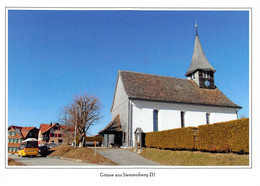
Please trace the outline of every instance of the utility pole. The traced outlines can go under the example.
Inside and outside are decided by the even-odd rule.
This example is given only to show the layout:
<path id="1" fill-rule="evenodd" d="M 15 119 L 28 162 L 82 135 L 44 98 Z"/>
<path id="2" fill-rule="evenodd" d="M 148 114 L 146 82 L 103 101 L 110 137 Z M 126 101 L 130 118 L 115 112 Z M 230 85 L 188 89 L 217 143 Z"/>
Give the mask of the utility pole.
<path id="1" fill-rule="evenodd" d="M 77 141 L 76 136 L 77 138 L 77 129 L 78 117 L 77 112 L 78 114 L 78 106 L 76 109 L 76 118 L 75 129 L 74 134 L 75 132 L 74 137 L 74 147 L 76 147 Z"/>

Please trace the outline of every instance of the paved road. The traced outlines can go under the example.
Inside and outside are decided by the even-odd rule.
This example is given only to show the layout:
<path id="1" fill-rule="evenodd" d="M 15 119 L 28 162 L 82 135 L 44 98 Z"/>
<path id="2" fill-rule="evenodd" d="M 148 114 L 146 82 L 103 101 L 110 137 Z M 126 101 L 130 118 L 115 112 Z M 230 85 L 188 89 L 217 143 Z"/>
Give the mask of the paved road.
<path id="1" fill-rule="evenodd" d="M 127 149 L 98 149 L 97 152 L 98 153 L 103 156 L 111 160 L 120 165 L 146 165 L 157 166 L 161 164 L 159 164 L 154 162 L 143 158 L 137 154 Z"/>
<path id="2" fill-rule="evenodd" d="M 159 164 L 154 162 L 143 158 L 137 154 L 127 149 L 113 149 L 99 148 L 101 149 L 97 149 L 97 153 L 119 164 L 120 165 L 144 165 L 157 166 L 161 164 Z M 101 165 L 82 162 L 68 160 L 50 157 L 39 157 L 41 156 L 33 157 L 19 157 L 16 155 L 10 155 L 8 156 L 16 161 L 28 166 L 99 166 Z"/>
<path id="3" fill-rule="evenodd" d="M 28 166 L 98 166 L 98 164 L 94 164 L 82 162 L 68 160 L 62 159 L 53 158 L 45 157 L 39 157 L 41 156 L 33 157 L 22 157 L 24 158 L 19 157 L 16 155 L 10 155 L 8 156 L 16 161 Z"/>

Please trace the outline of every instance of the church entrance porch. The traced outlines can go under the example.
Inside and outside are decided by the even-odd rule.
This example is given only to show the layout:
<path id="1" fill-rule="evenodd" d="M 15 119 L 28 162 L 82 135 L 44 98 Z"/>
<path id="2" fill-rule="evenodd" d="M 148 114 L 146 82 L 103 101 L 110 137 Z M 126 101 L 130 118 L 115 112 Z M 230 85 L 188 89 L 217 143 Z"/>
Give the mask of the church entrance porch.
<path id="1" fill-rule="evenodd" d="M 103 146 L 106 147 L 118 147 L 122 146 L 122 131 L 120 119 L 118 114 L 104 129 L 99 132 L 99 135 L 103 136 Z"/>
<path id="2" fill-rule="evenodd" d="M 118 147 L 122 146 L 122 132 L 114 132 L 116 133 L 112 133 L 104 134 L 103 141 L 103 146 L 106 147 Z"/>

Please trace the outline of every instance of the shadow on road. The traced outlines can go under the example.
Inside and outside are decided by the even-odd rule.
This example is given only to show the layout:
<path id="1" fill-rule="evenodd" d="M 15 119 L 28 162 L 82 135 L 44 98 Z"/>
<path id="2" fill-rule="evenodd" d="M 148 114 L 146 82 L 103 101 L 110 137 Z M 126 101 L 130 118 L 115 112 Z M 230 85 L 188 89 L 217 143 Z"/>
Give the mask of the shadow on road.
<path id="1" fill-rule="evenodd" d="M 49 155 L 55 151 L 56 150 L 49 150 L 45 153 L 40 155 L 40 156 L 45 157 Z"/>

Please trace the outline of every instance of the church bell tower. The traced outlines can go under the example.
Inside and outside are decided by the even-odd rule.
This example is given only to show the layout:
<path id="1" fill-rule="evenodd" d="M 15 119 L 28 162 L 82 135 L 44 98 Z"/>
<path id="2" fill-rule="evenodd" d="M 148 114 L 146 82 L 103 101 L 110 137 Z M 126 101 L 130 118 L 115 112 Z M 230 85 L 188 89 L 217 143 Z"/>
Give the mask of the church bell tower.
<path id="1" fill-rule="evenodd" d="M 200 88 L 210 89 L 214 89 L 216 88 L 214 80 L 214 74 L 216 71 L 210 64 L 205 55 L 203 50 L 199 39 L 198 32 L 197 24 L 195 24 L 196 33 L 195 40 L 194 49 L 192 58 L 190 66 L 188 70 L 185 75 L 188 79 L 194 80 Z"/>

